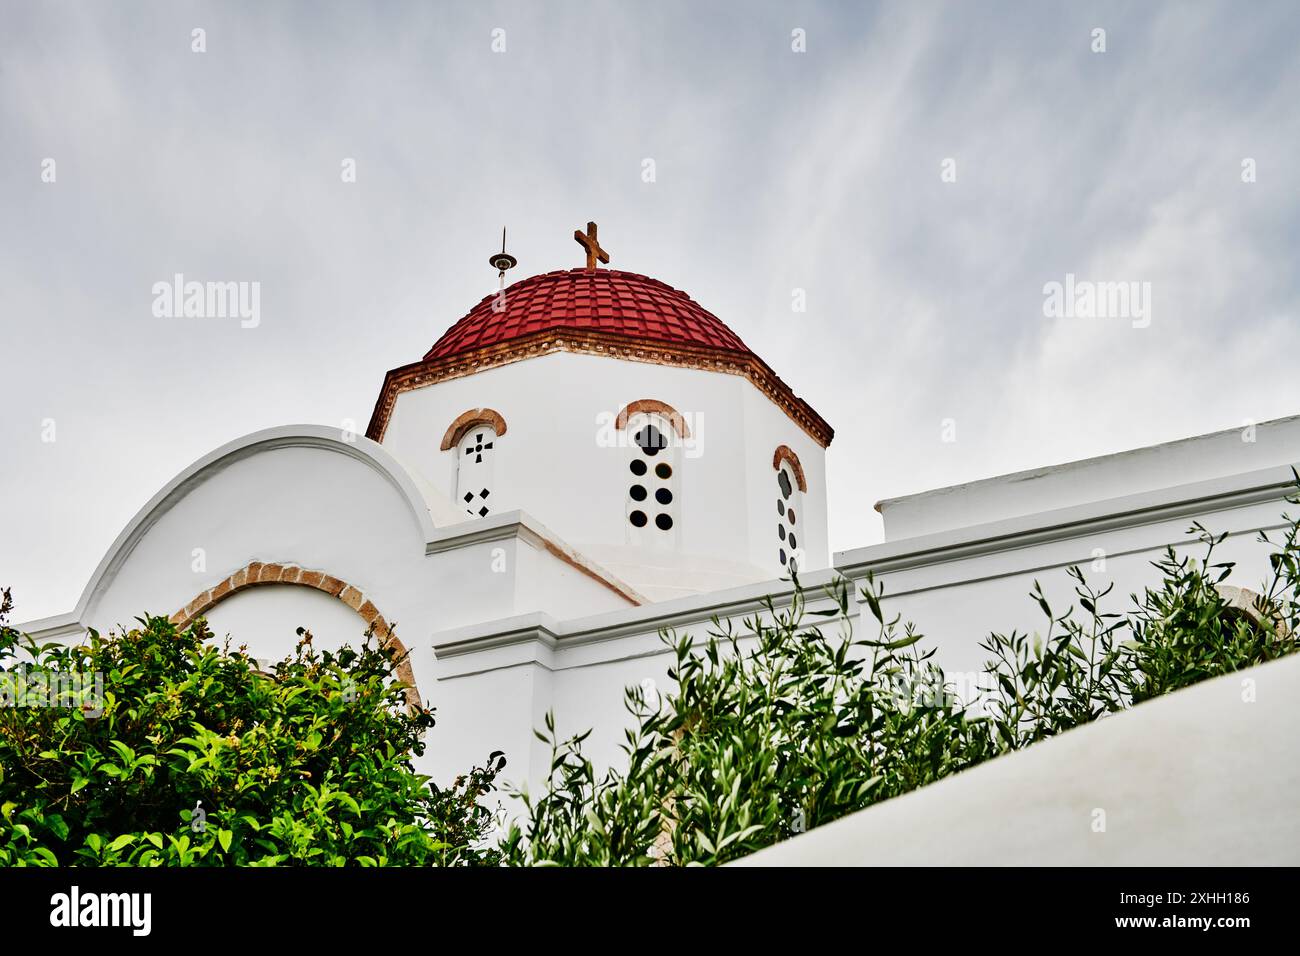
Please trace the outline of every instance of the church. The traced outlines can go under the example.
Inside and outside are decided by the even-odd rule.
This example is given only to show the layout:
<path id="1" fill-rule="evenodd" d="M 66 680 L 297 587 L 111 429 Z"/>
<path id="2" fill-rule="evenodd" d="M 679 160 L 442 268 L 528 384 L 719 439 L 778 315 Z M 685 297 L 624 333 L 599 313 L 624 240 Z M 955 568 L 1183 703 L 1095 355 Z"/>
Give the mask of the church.
<path id="1" fill-rule="evenodd" d="M 715 618 L 736 624 L 790 600 L 796 568 L 811 610 L 832 606 L 822 587 L 838 576 L 859 583 L 869 572 L 885 583 L 887 610 L 917 624 L 957 683 L 978 674 L 985 656 L 978 645 L 989 631 L 1036 627 L 1039 613 L 1027 596 L 1035 580 L 1062 607 L 1073 598 L 1066 570 L 1075 564 L 1125 598 L 1157 579 L 1150 564 L 1169 545 L 1183 546 L 1192 520 L 1227 536 L 1220 554 L 1239 563 L 1231 585 L 1249 590 L 1267 576 L 1267 554 L 1253 542 L 1258 531 L 1280 527 L 1300 450 L 1300 416 L 878 502 L 885 542 L 829 553 L 826 465 L 835 430 L 769 363 L 744 344 L 742 317 L 722 319 L 665 281 L 613 268 L 593 223 L 575 234 L 586 264 L 504 282 L 515 261 L 504 249 L 490 258 L 501 286 L 448 328 L 421 357 L 384 375 L 366 432 L 320 425 L 286 425 L 243 436 L 196 461 L 155 494 L 113 542 L 71 612 L 24 625 L 38 639 L 74 639 L 91 626 L 105 632 L 146 613 L 165 613 L 181 625 L 204 615 L 213 631 L 267 660 L 290 654 L 302 626 L 325 648 L 357 642 L 366 628 L 409 655 L 401 671 L 411 700 L 436 708 L 438 721 L 419 769 L 445 781 L 499 749 L 508 756 L 506 778 L 535 786 L 546 775 L 549 753 L 532 733 L 552 710 L 561 734 L 593 729 L 587 750 L 599 764 L 616 762 L 627 719 L 623 689 L 638 684 L 652 692 L 669 680 L 661 629 L 706 636 Z"/>

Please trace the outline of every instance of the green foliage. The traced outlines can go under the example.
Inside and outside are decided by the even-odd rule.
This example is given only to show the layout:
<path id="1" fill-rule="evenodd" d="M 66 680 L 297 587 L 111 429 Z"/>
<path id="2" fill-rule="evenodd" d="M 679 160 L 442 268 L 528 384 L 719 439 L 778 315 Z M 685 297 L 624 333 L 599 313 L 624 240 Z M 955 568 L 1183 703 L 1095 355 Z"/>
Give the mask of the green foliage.
<path id="1" fill-rule="evenodd" d="M 1046 635 L 992 634 L 981 646 L 991 654 L 973 698 L 962 702 L 914 628 L 884 614 L 882 585 L 869 576 L 859 595 L 877 631 L 870 639 L 854 639 L 849 624 L 849 596 L 842 580 L 826 589 L 832 608 L 813 612 L 798 581 L 791 608 L 746 620 L 743 639 L 717 620 L 704 644 L 663 631 L 661 637 L 672 651 L 674 690 L 652 706 L 639 687 L 628 689 L 626 702 L 636 724 L 626 735 L 627 768 L 598 774 L 582 748 L 588 733 L 561 740 L 550 715 L 538 737 L 553 748 L 550 780 L 541 795 L 519 792 L 525 813 L 503 840 L 507 864 L 612 865 L 720 864 L 997 756 L 1198 681 L 1295 652 L 1300 629 L 1298 524 L 1287 517 L 1289 529 L 1272 554 L 1273 578 L 1256 608 L 1231 607 L 1217 589 L 1233 565 L 1211 562 L 1219 539 L 1194 525 L 1205 558 L 1179 557 L 1172 547 L 1156 565 L 1163 581 L 1138 598 L 1127 615 L 1102 609 L 1112 588 L 1093 589 L 1078 569 L 1070 569 L 1079 606 L 1056 616 L 1036 582 L 1031 595 L 1046 619 Z"/>
<path id="2" fill-rule="evenodd" d="M 801 624 L 806 616 L 845 616 L 849 595 L 842 583 L 831 591 L 836 603 L 830 611 L 807 611 L 803 591 L 797 591 L 790 610 L 766 609 L 771 623 L 748 622 L 757 634 L 752 649 L 722 626 L 698 649 L 691 638 L 669 639 L 676 660 L 669 674 L 678 687 L 664 708 L 648 707 L 639 687 L 629 691 L 628 704 L 639 723 L 628 735 L 629 770 L 598 780 L 580 748 L 585 735 L 558 742 L 550 719 L 542 739 L 554 745 L 554 787 L 537 801 L 522 794 L 527 810 L 527 841 L 517 826 L 504 843 L 510 862 L 582 864 L 717 863 L 741 856 L 880 799 L 921 786 L 985 756 L 986 736 L 973 731 L 962 709 L 944 693 L 941 673 L 910 628 L 901 637 L 883 621 L 879 640 L 855 642 Z"/>
<path id="3" fill-rule="evenodd" d="M 412 770 L 412 758 L 423 752 L 422 734 L 434 724 L 432 711 L 407 707 L 403 686 L 392 677 L 399 660 L 368 633 L 360 648 L 318 653 L 305 632 L 293 656 L 265 675 L 245 653 L 215 647 L 202 620 L 180 632 L 164 618 L 151 617 L 124 634 L 103 639 L 92 631 L 84 646 L 38 645 L 6 626 L 0 629 L 0 675 L 102 674 L 102 702 L 85 697 L 80 707 L 0 706 L 0 865 L 420 865 L 494 863 L 498 854 L 481 846 L 493 819 L 481 801 L 504 762 L 499 753 L 443 790 Z M 11 606 L 5 591 L 0 626 Z"/>

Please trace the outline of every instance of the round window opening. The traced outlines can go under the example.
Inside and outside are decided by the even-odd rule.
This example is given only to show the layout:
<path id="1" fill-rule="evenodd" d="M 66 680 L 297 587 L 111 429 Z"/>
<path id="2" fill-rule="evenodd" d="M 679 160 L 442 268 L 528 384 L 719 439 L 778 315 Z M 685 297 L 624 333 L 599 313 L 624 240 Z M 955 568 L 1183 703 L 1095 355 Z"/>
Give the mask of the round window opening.
<path id="1" fill-rule="evenodd" d="M 634 437 L 635 444 L 648 456 L 654 456 L 667 447 L 667 440 L 665 434 L 652 424 L 648 424 L 638 431 Z"/>

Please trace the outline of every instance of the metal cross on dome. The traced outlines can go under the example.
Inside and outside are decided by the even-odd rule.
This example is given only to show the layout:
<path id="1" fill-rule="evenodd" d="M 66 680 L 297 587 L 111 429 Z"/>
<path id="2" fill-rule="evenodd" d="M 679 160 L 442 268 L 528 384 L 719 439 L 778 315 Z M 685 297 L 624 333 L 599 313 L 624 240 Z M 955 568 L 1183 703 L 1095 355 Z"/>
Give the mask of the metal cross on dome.
<path id="1" fill-rule="evenodd" d="M 577 242 L 584 247 L 586 254 L 586 270 L 593 270 L 597 269 L 597 261 L 607 264 L 611 261 L 608 253 L 600 247 L 597 238 L 597 223 L 588 221 L 586 234 L 579 230 L 575 230 L 574 237 Z"/>

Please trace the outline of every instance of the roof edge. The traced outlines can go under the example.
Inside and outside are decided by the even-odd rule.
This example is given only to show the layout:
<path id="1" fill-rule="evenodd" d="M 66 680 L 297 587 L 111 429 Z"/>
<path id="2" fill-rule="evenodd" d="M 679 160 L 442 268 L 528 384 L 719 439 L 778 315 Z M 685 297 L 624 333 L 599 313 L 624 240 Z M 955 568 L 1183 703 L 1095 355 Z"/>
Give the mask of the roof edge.
<path id="1" fill-rule="evenodd" d="M 407 391 L 559 351 L 740 375 L 748 379 L 822 448 L 830 446 L 835 430 L 757 355 L 704 346 L 684 346 L 602 330 L 581 330 L 561 328 L 540 330 L 505 342 L 438 359 L 418 361 L 387 371 L 365 435 L 377 443 L 382 441 L 398 395 Z"/>
<path id="2" fill-rule="evenodd" d="M 1242 433 L 1240 426 L 1187 436 L 1156 443 L 1125 448 L 1112 452 L 979 478 L 953 485 L 928 488 L 918 492 L 882 498 L 873 505 L 875 512 L 883 514 L 884 509 L 898 504 L 915 502 L 950 494 L 982 489 L 1001 484 L 1009 484 L 1082 469 L 1108 463 L 1130 460 L 1147 453 L 1184 447 Z M 1300 422 L 1300 415 L 1288 415 L 1251 424 L 1258 430 L 1270 429 L 1278 426 Z"/>
<path id="3" fill-rule="evenodd" d="M 436 535 L 436 529 L 425 498 L 406 469 L 381 445 L 358 442 L 354 437 L 348 438 L 337 427 L 309 424 L 295 424 L 273 427 L 244 435 L 222 445 L 196 460 L 175 476 L 146 502 L 119 533 L 101 559 L 84 587 L 73 611 L 32 622 L 39 630 L 67 633 L 75 621 L 79 625 L 91 617 L 99 600 L 139 542 L 160 518 L 203 481 L 234 463 L 260 453 L 288 447 L 311 447 L 347 456 L 371 468 L 402 497 L 414 522 L 427 542 Z"/>

